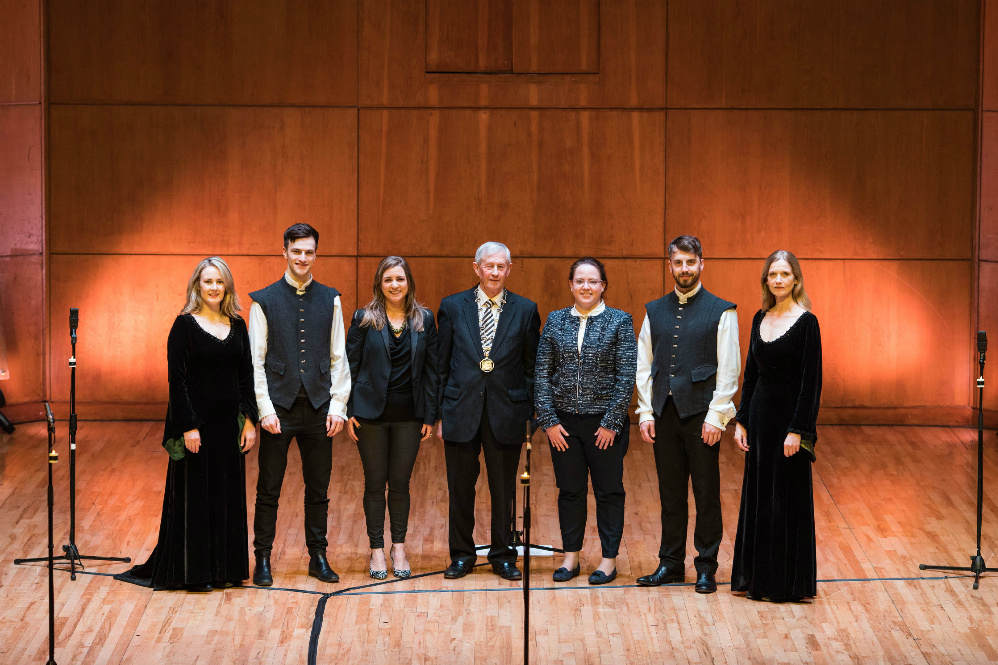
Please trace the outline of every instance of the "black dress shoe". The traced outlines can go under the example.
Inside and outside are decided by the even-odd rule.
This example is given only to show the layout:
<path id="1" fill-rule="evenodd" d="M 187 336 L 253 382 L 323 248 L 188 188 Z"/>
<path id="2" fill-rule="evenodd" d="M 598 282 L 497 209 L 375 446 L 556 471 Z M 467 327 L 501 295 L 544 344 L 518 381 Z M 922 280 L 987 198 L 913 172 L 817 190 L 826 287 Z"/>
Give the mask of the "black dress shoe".
<path id="1" fill-rule="evenodd" d="M 206 583 L 202 584 L 188 584 L 184 587 L 188 592 L 201 593 L 211 592 L 213 589 L 213 585 Z"/>
<path id="2" fill-rule="evenodd" d="M 553 574 L 553 581 L 558 582 L 567 582 L 574 578 L 580 574 L 580 565 L 577 564 L 574 569 L 570 570 L 564 567 L 559 567 Z"/>
<path id="3" fill-rule="evenodd" d="M 664 565 L 660 565 L 652 574 L 639 577 L 636 581 L 640 586 L 659 586 L 663 584 L 680 583 L 684 582 L 684 573 L 672 571 Z"/>
<path id="4" fill-rule="evenodd" d="M 458 579 L 463 577 L 469 573 L 472 568 L 472 564 L 463 560 L 453 560 L 444 573 L 445 579 Z"/>
<path id="5" fill-rule="evenodd" d="M 591 585 L 598 585 L 610 583 L 616 579 L 617 575 L 617 571 L 615 567 L 609 575 L 598 569 L 591 574 L 588 579 L 588 583 Z"/>
<path id="6" fill-rule="evenodd" d="M 717 588 L 717 585 L 713 574 L 704 572 L 705 573 L 699 573 L 697 581 L 695 585 L 695 592 L 702 594 L 708 594 L 716 592 Z"/>
<path id="7" fill-rule="evenodd" d="M 323 582 L 334 583 L 339 581 L 339 576 L 332 570 L 327 561 L 325 553 L 319 552 L 312 555 L 311 556 L 308 568 L 308 575 L 316 578 Z"/>
<path id="8" fill-rule="evenodd" d="M 273 582 L 270 563 L 270 558 L 269 554 L 257 554 L 255 569 L 253 575 L 253 583 L 258 586 L 271 586 Z"/>
<path id="9" fill-rule="evenodd" d="M 493 572 L 506 580 L 515 581 L 522 579 L 521 571 L 511 562 L 499 562 L 492 564 Z"/>

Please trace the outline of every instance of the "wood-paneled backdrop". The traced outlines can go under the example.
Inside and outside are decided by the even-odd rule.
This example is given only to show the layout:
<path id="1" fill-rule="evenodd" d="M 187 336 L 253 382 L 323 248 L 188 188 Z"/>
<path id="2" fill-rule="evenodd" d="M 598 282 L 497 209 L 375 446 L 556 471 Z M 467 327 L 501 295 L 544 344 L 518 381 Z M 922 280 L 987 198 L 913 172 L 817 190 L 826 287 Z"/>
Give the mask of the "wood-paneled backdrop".
<path id="1" fill-rule="evenodd" d="M 706 246 L 705 285 L 738 303 L 743 349 L 757 304 L 762 259 L 777 247 L 799 255 L 823 333 L 826 372 L 822 416 L 825 422 L 967 424 L 974 404 L 972 334 L 981 319 L 998 345 L 998 56 L 995 0 L 762 0 L 93 0 L 0 0 L 0 216 L 0 299 L 11 377 L 0 385 L 26 418 L 43 396 L 64 402 L 68 389 L 68 307 L 80 307 L 79 409 L 84 418 L 161 417 L 166 396 L 165 338 L 196 260 L 217 253 L 231 262 L 241 297 L 281 275 L 281 231 L 292 222 L 307 221 L 321 230 L 316 277 L 341 289 L 348 310 L 368 300 L 377 259 L 394 252 L 412 259 L 421 300 L 434 309 L 445 294 L 473 285 L 470 256 L 482 240 L 503 240 L 515 254 L 510 288 L 538 300 L 543 312 L 570 304 L 566 270 L 583 253 L 607 259 L 610 303 L 642 317 L 642 304 L 671 288 L 664 251 L 672 236 L 696 233 Z"/>

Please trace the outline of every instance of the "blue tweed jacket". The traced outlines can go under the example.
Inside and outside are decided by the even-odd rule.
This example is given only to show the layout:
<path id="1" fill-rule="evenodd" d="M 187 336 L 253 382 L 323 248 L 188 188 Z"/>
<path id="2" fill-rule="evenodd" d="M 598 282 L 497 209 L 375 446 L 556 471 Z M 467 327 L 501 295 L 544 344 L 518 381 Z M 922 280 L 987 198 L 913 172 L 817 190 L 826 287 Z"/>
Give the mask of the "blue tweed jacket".
<path id="1" fill-rule="evenodd" d="M 535 368 L 535 408 L 539 424 L 546 429 L 559 423 L 555 410 L 583 414 L 605 414 L 600 425 L 619 433 L 627 419 L 627 412 L 635 384 L 637 349 L 631 314 L 607 306 L 599 315 L 589 317 L 585 331 L 581 354 L 577 344 L 580 318 L 571 314 L 571 308 L 553 311 L 548 317 L 540 339 Z"/>

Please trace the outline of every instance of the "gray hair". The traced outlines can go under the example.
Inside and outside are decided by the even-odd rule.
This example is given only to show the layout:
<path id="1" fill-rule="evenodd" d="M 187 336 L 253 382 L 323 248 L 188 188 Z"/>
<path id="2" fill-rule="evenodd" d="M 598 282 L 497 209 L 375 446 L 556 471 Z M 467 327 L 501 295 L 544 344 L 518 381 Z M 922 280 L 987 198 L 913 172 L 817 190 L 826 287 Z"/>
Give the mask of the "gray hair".
<path id="1" fill-rule="evenodd" d="M 510 250 L 503 244 L 498 242 L 490 241 L 482 244 L 476 251 L 474 262 L 480 264 L 484 257 L 499 253 L 501 252 L 505 254 L 507 263 L 511 264 L 512 262 Z"/>

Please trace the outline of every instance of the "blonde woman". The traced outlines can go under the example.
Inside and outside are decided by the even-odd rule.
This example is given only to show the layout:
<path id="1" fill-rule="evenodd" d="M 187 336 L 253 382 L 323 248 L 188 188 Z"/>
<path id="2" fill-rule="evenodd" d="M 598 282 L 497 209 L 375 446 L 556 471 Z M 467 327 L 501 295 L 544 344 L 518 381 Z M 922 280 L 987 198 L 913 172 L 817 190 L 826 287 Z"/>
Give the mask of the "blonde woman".
<path id="1" fill-rule="evenodd" d="M 816 426 L 822 383 L 822 361 L 820 331 L 817 318 L 810 311 L 811 304 L 804 288 L 804 278 L 796 256 L 782 249 L 768 256 L 761 276 L 762 308 L 754 317 L 734 441 L 746 454 L 740 511 L 733 558 L 732 591 L 747 592 L 748 598 L 775 602 L 797 601 L 816 596 L 816 548 L 811 469 L 817 437 Z"/>
<path id="2" fill-rule="evenodd" d="M 190 591 L 207 591 L 241 584 L 249 575 L 244 453 L 255 445 L 257 413 L 247 326 L 238 314 L 239 306 L 230 269 L 220 257 L 209 257 L 200 262 L 189 280 L 186 305 L 174 322 L 166 345 L 169 380 L 169 402 L 163 442 L 183 440 L 183 446 L 171 449 L 158 543 L 148 561 L 116 578 L 155 589 L 186 589 Z M 241 414 L 246 420 L 240 429 Z"/>

